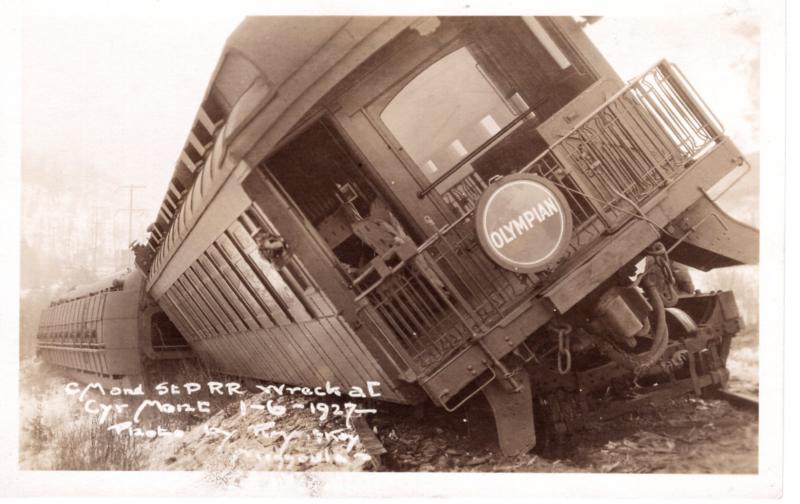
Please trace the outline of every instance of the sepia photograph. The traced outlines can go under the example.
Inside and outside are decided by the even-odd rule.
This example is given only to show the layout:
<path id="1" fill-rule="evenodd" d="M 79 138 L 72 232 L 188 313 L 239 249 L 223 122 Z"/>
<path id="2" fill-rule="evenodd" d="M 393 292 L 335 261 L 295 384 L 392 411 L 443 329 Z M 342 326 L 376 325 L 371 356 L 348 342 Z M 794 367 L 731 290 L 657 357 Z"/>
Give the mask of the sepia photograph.
<path id="1" fill-rule="evenodd" d="M 630 2 L 512 4 L 504 10 L 461 3 L 441 11 L 412 4 L 365 12 L 351 5 L 264 10 L 264 5 L 149 2 L 111 6 L 89 2 L 18 5 L 10 22 L 19 41 L 18 145 L 2 149 L 14 152 L 18 199 L 6 205 L 18 223 L 6 230 L 10 247 L 18 250 L 4 299 L 14 320 L 5 322 L 7 391 L 16 398 L 5 417 L 7 493 L 23 496 L 196 496 L 403 497 L 510 495 L 575 497 L 598 496 L 776 497 L 782 492 L 783 150 L 775 119 L 783 76 L 782 3 L 737 0 L 645 8 Z"/>

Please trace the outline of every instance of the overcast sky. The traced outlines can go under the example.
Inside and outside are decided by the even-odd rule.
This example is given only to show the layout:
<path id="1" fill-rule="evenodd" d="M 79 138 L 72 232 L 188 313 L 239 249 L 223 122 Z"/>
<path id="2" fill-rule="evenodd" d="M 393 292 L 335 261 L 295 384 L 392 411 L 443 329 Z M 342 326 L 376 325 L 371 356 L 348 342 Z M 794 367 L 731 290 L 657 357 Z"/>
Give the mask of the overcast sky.
<path id="1" fill-rule="evenodd" d="M 39 15 L 26 17 L 23 23 L 23 159 L 60 163 L 77 179 L 84 179 L 88 173 L 97 172 L 102 200 L 95 203 L 111 208 L 127 205 L 126 193 L 114 192 L 118 185 L 134 184 L 147 186 L 136 194 L 136 206 L 151 209 L 144 221 L 152 221 L 226 37 L 242 19 L 242 15 L 221 13 L 213 17 L 43 17 Z M 587 31 L 625 80 L 633 77 L 664 56 L 679 65 L 744 152 L 759 150 L 755 124 L 758 75 L 758 19 L 748 12 L 732 11 L 722 15 L 665 18 L 605 17 Z M 23 184 L 31 182 L 23 172 Z"/>
<path id="2" fill-rule="evenodd" d="M 719 118 L 728 133 L 744 152 L 758 151 L 759 45 L 760 41 L 759 18 L 752 13 L 730 11 L 724 14 L 712 16 L 638 17 L 606 17 L 588 28 L 587 33 L 625 80 L 635 77 L 663 57 L 678 65 L 715 115 Z"/>
<path id="3" fill-rule="evenodd" d="M 137 197 L 138 205 L 157 209 L 200 102 L 227 36 L 241 20 L 241 16 L 222 15 L 214 18 L 93 17 L 38 17 L 25 19 L 23 29 L 23 147 L 26 153 L 67 162 L 76 173 L 93 165 L 105 178 L 112 191 L 120 184 L 134 184 L 147 186 Z"/>

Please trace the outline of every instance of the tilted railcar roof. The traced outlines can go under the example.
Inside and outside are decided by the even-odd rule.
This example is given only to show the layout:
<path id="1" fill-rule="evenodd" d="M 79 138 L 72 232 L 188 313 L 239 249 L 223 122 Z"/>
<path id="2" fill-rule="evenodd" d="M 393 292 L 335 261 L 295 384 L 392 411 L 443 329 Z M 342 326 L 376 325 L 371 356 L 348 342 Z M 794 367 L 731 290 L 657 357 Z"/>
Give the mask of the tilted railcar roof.
<path id="1" fill-rule="evenodd" d="M 142 275 L 136 270 L 122 270 L 91 283 L 76 285 L 57 295 L 52 301 L 53 305 L 78 299 L 103 292 L 114 290 L 122 290 L 126 284 L 126 280 L 134 275 Z"/>
<path id="2" fill-rule="evenodd" d="M 342 25 L 348 18 L 334 17 L 327 18 L 261 17 L 252 17 L 244 20 L 228 38 L 210 80 L 186 141 L 177 161 L 154 228 L 157 242 L 174 217 L 177 207 L 193 181 L 209 147 L 231 108 L 230 100 L 234 99 L 241 86 L 251 77 L 254 70 L 274 80 L 280 78 L 281 74 L 292 71 L 291 62 L 299 55 L 301 47 L 307 47 L 312 40 L 305 38 L 306 32 L 313 32 L 315 27 L 327 25 Z M 244 58 L 245 63 L 224 65 L 227 60 Z M 298 24 L 305 25 L 305 30 L 299 28 Z"/>
<path id="3" fill-rule="evenodd" d="M 265 156 L 317 103 L 324 95 L 361 63 L 419 18 L 375 17 L 320 17 L 297 16 L 293 17 L 247 17 L 228 38 L 178 160 L 156 220 L 148 229 L 151 233 L 148 244 L 155 254 L 154 267 L 162 268 L 206 206 L 186 209 L 184 203 L 191 191 L 199 193 L 198 199 L 207 200 L 232 171 L 231 166 L 241 160 Z M 196 184 L 207 163 L 217 166 L 207 177 L 217 179 L 206 184 Z"/>

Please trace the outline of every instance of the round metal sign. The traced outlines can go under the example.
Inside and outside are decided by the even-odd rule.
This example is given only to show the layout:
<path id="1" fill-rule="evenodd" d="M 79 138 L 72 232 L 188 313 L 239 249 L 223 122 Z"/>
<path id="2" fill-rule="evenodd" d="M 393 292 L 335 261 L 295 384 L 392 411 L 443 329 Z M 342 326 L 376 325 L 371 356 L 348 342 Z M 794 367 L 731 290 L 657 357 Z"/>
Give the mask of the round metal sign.
<path id="1" fill-rule="evenodd" d="M 525 174 L 517 174 L 508 176 L 489 186 L 480 199 L 475 213 L 477 234 L 483 248 L 490 258 L 502 267 L 517 272 L 531 273 L 543 270 L 557 261 L 569 243 L 572 231 L 571 213 L 567 202 L 563 195 L 551 181 L 537 175 Z"/>

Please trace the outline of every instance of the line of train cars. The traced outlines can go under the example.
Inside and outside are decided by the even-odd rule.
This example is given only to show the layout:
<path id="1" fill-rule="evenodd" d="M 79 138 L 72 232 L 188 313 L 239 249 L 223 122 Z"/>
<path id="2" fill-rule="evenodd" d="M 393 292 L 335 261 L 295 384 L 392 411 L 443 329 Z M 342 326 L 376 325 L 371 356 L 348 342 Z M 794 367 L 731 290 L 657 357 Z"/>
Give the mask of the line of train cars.
<path id="1" fill-rule="evenodd" d="M 248 17 L 229 37 L 193 123 L 147 243 L 136 256 L 146 276 L 144 288 L 199 357 L 224 373 L 266 381 L 315 386 L 326 382 L 345 387 L 378 380 L 384 401 L 414 405 L 427 401 L 451 411 L 478 399 L 493 413 L 501 449 L 508 455 L 530 450 L 543 435 L 559 435 L 585 423 L 637 406 L 627 395 L 632 386 L 647 400 L 725 386 L 728 346 L 741 325 L 731 292 L 696 293 L 684 265 L 702 270 L 758 262 L 758 231 L 731 219 L 714 202 L 708 192 L 746 167 L 744 158 L 678 68 L 664 60 L 625 84 L 582 30 L 585 19 L 566 17 Z M 69 355 L 48 345 L 47 360 Z"/>
<path id="2" fill-rule="evenodd" d="M 167 316 L 145 292 L 145 275 L 137 269 L 121 272 L 92 284 L 77 286 L 59 296 L 42 312 L 37 337 L 37 353 L 42 360 L 60 367 L 71 378 L 83 382 L 97 382 L 109 387 L 116 386 L 132 387 L 145 382 L 153 367 L 165 362 L 192 357 L 191 349 Z"/>

